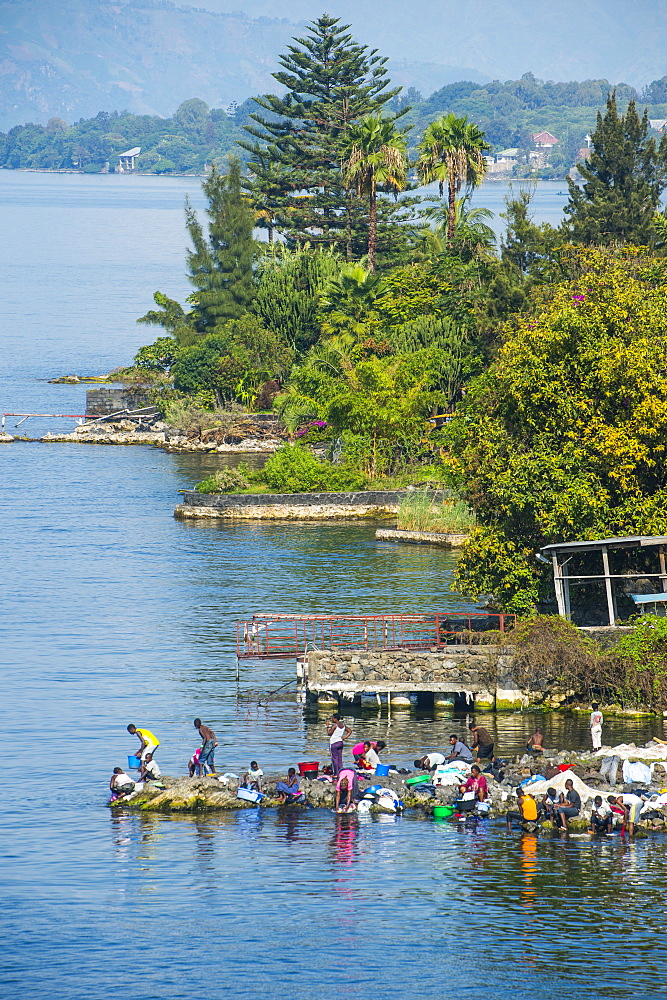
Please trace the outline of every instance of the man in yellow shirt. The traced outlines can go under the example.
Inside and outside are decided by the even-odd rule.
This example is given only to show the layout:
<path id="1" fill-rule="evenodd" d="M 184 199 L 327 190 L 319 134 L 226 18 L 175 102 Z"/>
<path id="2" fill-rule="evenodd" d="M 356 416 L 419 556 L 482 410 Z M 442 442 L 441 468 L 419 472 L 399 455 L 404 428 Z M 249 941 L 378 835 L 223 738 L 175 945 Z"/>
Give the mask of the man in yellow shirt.
<path id="1" fill-rule="evenodd" d="M 144 762 L 148 753 L 154 754 L 160 742 L 152 732 L 145 728 L 138 728 L 133 724 L 129 724 L 126 729 L 130 734 L 135 735 L 139 738 L 141 744 L 139 757 Z"/>
<path id="2" fill-rule="evenodd" d="M 506 815 L 508 833 L 511 832 L 512 826 L 511 827 L 512 820 L 516 820 L 521 823 L 528 822 L 536 822 L 538 815 L 537 803 L 533 797 L 525 792 L 523 788 L 519 787 L 517 793 L 519 811 L 509 811 Z"/>

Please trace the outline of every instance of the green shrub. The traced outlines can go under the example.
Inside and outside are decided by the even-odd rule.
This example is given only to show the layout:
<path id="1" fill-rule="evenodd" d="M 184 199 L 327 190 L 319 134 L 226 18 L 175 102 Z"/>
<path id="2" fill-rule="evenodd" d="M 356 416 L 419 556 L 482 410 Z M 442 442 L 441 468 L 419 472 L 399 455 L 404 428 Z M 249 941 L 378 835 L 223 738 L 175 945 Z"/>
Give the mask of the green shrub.
<path id="1" fill-rule="evenodd" d="M 134 361 L 136 367 L 148 371 L 168 372 L 176 360 L 181 349 L 173 337 L 158 337 L 154 343 L 141 347 L 135 356 Z"/>
<path id="2" fill-rule="evenodd" d="M 310 451 L 298 445 L 289 445 L 284 446 L 272 456 L 261 471 L 261 478 L 271 489 L 281 493 L 354 491 L 366 489 L 367 479 L 362 473 L 346 464 L 336 465 L 316 459 Z"/>
<path id="3" fill-rule="evenodd" d="M 205 494 L 233 492 L 240 492 L 247 489 L 250 484 L 244 473 L 242 468 L 223 467 L 202 481 L 195 486 L 195 490 L 200 493 Z"/>

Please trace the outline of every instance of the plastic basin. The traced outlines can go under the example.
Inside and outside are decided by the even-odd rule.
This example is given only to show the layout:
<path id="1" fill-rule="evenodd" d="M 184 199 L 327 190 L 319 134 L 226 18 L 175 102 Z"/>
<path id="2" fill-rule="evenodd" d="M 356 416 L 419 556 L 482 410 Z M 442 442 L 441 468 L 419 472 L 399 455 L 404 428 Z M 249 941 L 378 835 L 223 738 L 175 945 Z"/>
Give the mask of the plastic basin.
<path id="1" fill-rule="evenodd" d="M 317 777 L 319 770 L 319 761 L 314 762 L 302 762 L 297 765 L 301 776 L 310 777 Z"/>
<path id="2" fill-rule="evenodd" d="M 436 819 L 443 819 L 451 817 L 454 813 L 454 809 L 450 806 L 446 805 L 435 805 L 433 808 L 433 817 Z"/>
<path id="3" fill-rule="evenodd" d="M 427 774 L 422 775 L 418 775 L 410 777 L 405 780 L 406 785 L 411 786 L 423 783 L 429 782 L 432 780 L 431 775 Z"/>
<path id="4" fill-rule="evenodd" d="M 133 755 L 128 755 L 128 767 L 131 769 L 139 769 L 141 766 L 141 760 L 139 756 Z"/>
<path id="5" fill-rule="evenodd" d="M 237 798 L 254 803 L 259 803 L 263 797 L 263 795 L 255 790 L 240 787 L 237 791 Z"/>

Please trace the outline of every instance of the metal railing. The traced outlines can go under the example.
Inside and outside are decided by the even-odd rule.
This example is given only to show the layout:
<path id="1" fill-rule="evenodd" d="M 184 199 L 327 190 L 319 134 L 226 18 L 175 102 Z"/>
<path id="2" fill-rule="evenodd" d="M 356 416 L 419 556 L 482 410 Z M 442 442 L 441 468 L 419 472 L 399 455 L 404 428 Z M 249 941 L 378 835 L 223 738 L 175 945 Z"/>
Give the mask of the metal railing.
<path id="1" fill-rule="evenodd" d="M 237 658 L 277 659 L 298 657 L 313 649 L 392 650 L 408 649 L 419 650 L 444 647 L 457 644 L 480 644 L 484 642 L 483 634 L 493 630 L 504 633 L 515 626 L 516 616 L 512 614 L 499 614 L 442 612 L 422 614 L 395 614 L 348 616 L 303 616 L 281 613 L 256 613 L 250 621 L 236 623 L 236 642 Z"/>

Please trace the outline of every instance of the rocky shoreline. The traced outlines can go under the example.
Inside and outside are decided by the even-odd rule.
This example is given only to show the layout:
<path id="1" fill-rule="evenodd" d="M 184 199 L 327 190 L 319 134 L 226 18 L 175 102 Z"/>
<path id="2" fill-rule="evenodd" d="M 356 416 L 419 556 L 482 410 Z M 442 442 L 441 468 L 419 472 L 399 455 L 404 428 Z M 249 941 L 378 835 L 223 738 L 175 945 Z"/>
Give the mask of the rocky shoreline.
<path id="1" fill-rule="evenodd" d="M 274 452 L 281 447 L 285 439 L 256 426 L 247 430 L 254 431 L 254 435 L 244 433 L 247 429 L 240 425 L 233 434 L 220 431 L 205 431 L 202 435 L 187 434 L 160 420 L 142 423 L 130 420 L 120 420 L 116 422 L 91 422 L 76 427 L 73 431 L 57 433 L 48 432 L 39 439 L 43 443 L 63 443 L 109 445 L 148 445 L 174 452 L 233 453 Z"/>
<path id="2" fill-rule="evenodd" d="M 638 791 L 638 783 L 611 784 L 599 773 L 603 758 L 592 752 L 546 752 L 540 759 L 526 753 L 505 764 L 500 781 L 487 774 L 490 808 L 487 815 L 489 819 L 504 819 L 506 812 L 517 808 L 516 788 L 523 782 L 544 778 L 545 774 L 552 774 L 548 781 L 558 786 L 571 776 L 582 797 L 581 815 L 568 821 L 568 831 L 575 833 L 589 830 L 593 796 Z M 223 781 L 215 777 L 163 777 L 158 786 L 149 783 L 129 797 L 110 803 L 111 808 L 141 812 L 192 815 L 244 809 L 268 809 L 281 807 L 281 803 L 276 793 L 276 782 L 285 775 L 269 776 L 263 782 L 263 799 L 256 804 L 237 798 L 238 781 L 232 778 Z M 360 789 L 379 783 L 395 792 L 407 809 L 432 818 L 435 806 L 451 805 L 458 795 L 457 785 L 406 784 L 406 780 L 416 776 L 392 771 L 387 777 L 360 779 Z M 294 809 L 334 809 L 335 786 L 330 782 L 301 778 L 301 788 L 306 802 L 288 806 Z M 637 836 L 644 836 L 650 831 L 662 831 L 667 823 L 667 804 L 653 810 L 654 816 L 639 820 Z M 640 787 L 657 794 L 667 786 L 667 762 L 655 761 L 651 783 Z M 554 827 L 547 820 L 536 824 L 527 824 L 535 831 L 552 832 Z M 637 748 L 635 756 L 631 751 L 626 758 L 631 761 L 647 761 L 642 748 Z M 374 804 L 370 812 L 383 812 L 382 808 Z"/>

